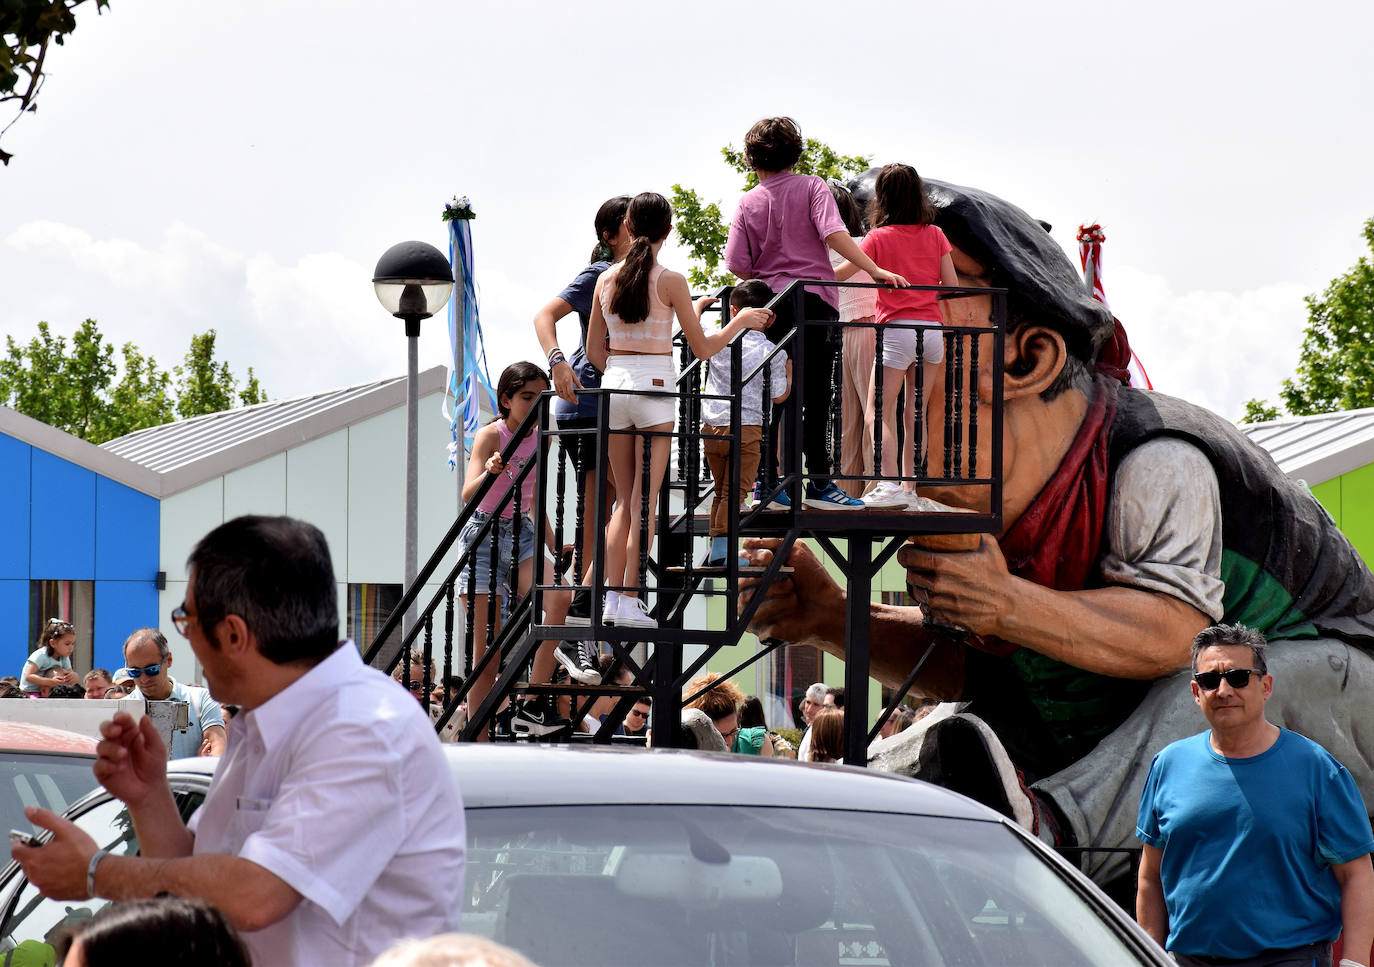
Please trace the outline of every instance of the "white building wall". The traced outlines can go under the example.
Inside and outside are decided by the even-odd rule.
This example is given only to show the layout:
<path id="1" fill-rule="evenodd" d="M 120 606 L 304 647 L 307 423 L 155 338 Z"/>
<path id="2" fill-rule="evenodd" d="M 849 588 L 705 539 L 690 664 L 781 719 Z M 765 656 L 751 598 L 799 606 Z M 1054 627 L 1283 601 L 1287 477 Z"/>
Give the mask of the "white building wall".
<path id="1" fill-rule="evenodd" d="M 242 514 L 291 515 L 315 524 L 323 531 L 330 546 L 338 586 L 341 635 L 347 628 L 347 587 L 349 583 L 404 583 L 405 413 L 403 405 L 161 500 L 160 569 L 167 574 L 167 588 L 159 594 L 160 625 L 169 640 L 180 679 L 199 680 L 201 674 L 187 641 L 176 633 L 168 616 L 184 599 L 186 588 L 185 562 L 195 542 L 219 524 Z M 440 416 L 441 394 L 431 394 L 420 399 L 419 528 L 419 563 L 421 567 L 456 517 L 461 472 L 447 469 L 445 447 L 449 438 L 448 426 Z M 428 587 L 422 602 L 439 589 L 437 582 Z"/>

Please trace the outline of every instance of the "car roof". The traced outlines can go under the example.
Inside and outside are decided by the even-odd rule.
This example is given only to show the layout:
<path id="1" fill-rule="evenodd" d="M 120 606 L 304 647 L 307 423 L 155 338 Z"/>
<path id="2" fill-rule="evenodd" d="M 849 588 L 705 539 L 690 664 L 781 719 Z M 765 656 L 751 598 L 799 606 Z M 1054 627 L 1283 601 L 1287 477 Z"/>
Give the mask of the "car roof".
<path id="1" fill-rule="evenodd" d="M 98 741 L 90 736 L 58 728 L 20 721 L 0 721 L 0 749 L 12 751 L 88 754 L 94 756 Z"/>
<path id="2" fill-rule="evenodd" d="M 1000 814 L 948 790 L 891 773 L 834 765 L 822 765 L 741 755 L 680 750 L 650 750 L 609 747 L 576 747 L 523 743 L 462 743 L 443 746 L 468 808 L 574 804 L 699 804 L 848 809 L 881 812 L 912 813 L 1001 822 Z"/>
<path id="3" fill-rule="evenodd" d="M 921 814 L 1001 822 L 1002 816 L 984 806 L 944 788 L 891 773 L 838 765 L 801 763 L 786 759 L 691 751 L 524 743 L 453 743 L 442 746 L 467 808 L 556 805 L 618 804 L 694 804 L 821 808 Z M 168 764 L 168 772 L 209 776 L 215 771 L 217 757 L 179 759 Z"/>

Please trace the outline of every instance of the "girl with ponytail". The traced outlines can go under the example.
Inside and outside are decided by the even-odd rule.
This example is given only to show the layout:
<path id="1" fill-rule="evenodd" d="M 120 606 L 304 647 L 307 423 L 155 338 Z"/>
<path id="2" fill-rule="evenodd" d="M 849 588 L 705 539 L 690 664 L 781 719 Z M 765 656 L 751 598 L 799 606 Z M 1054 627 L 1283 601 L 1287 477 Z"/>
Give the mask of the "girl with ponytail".
<path id="1" fill-rule="evenodd" d="M 597 281 L 587 339 L 588 357 L 604 371 L 602 389 L 622 391 L 611 395 L 608 411 L 611 434 L 608 445 L 610 479 L 620 497 L 607 527 L 604 582 L 609 589 L 602 616 L 605 623 L 636 627 L 657 627 L 643 598 L 639 571 L 642 493 L 647 487 L 650 516 L 647 539 L 652 542 L 659 487 L 669 459 L 669 436 L 677 409 L 676 373 L 672 357 L 672 331 L 674 315 L 692 351 L 701 360 L 714 355 L 743 329 L 766 329 L 774 317 L 770 309 L 743 309 L 727 324 L 708 336 L 703 331 L 684 275 L 659 265 L 657 256 L 671 228 L 671 207 L 662 195 L 644 192 L 631 201 L 626 217 L 631 239 L 624 261 L 608 269 Z M 650 479 L 643 480 L 643 449 L 647 441 L 650 448 Z"/>

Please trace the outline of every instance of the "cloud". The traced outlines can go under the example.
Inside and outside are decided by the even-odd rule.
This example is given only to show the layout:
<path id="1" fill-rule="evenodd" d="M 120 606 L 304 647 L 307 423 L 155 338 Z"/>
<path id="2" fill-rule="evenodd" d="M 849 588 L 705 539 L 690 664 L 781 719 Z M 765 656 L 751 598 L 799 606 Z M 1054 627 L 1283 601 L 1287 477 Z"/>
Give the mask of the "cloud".
<path id="1" fill-rule="evenodd" d="M 1156 389 L 1204 405 L 1230 420 L 1239 419 L 1248 398 L 1275 399 L 1283 378 L 1292 376 L 1297 366 L 1306 314 L 1303 298 L 1310 289 L 1297 283 L 1280 282 L 1237 293 L 1201 290 L 1175 293 L 1164 277 L 1121 267 L 1104 280 L 1112 308 L 1127 330 L 1133 348 L 1145 367 Z"/>

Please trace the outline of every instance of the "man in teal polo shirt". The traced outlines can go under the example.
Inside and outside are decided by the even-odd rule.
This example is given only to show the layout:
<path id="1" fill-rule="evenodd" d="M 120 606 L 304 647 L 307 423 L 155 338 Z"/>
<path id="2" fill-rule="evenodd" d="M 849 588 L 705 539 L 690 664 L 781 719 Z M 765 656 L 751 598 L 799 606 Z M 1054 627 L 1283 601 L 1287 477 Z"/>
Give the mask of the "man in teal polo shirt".
<path id="1" fill-rule="evenodd" d="M 124 645 L 124 654 L 128 672 L 134 679 L 143 697 L 148 700 L 186 702 L 188 707 L 188 728 L 172 733 L 171 758 L 186 758 L 200 755 L 219 756 L 225 747 L 226 733 L 220 704 L 211 697 L 207 689 L 178 682 L 169 675 L 173 659 L 165 636 L 157 628 L 143 628 L 131 633 Z"/>
<path id="2" fill-rule="evenodd" d="M 1275 689 L 1265 661 L 1265 639 L 1258 631 L 1239 625 L 1217 625 L 1197 634 L 1192 646 L 1192 695 L 1212 729 L 1166 746 L 1154 758 L 1140 802 L 1136 835 L 1145 843 L 1138 878 L 1137 918 L 1144 929 L 1186 967 L 1224 963 L 1247 967 L 1331 965 L 1331 941 L 1341 933 L 1346 944 L 1342 967 L 1367 967 L 1374 930 L 1374 874 L 1369 855 L 1374 846 L 1365 805 L 1348 770 L 1321 746 L 1266 720 L 1265 705 Z"/>

